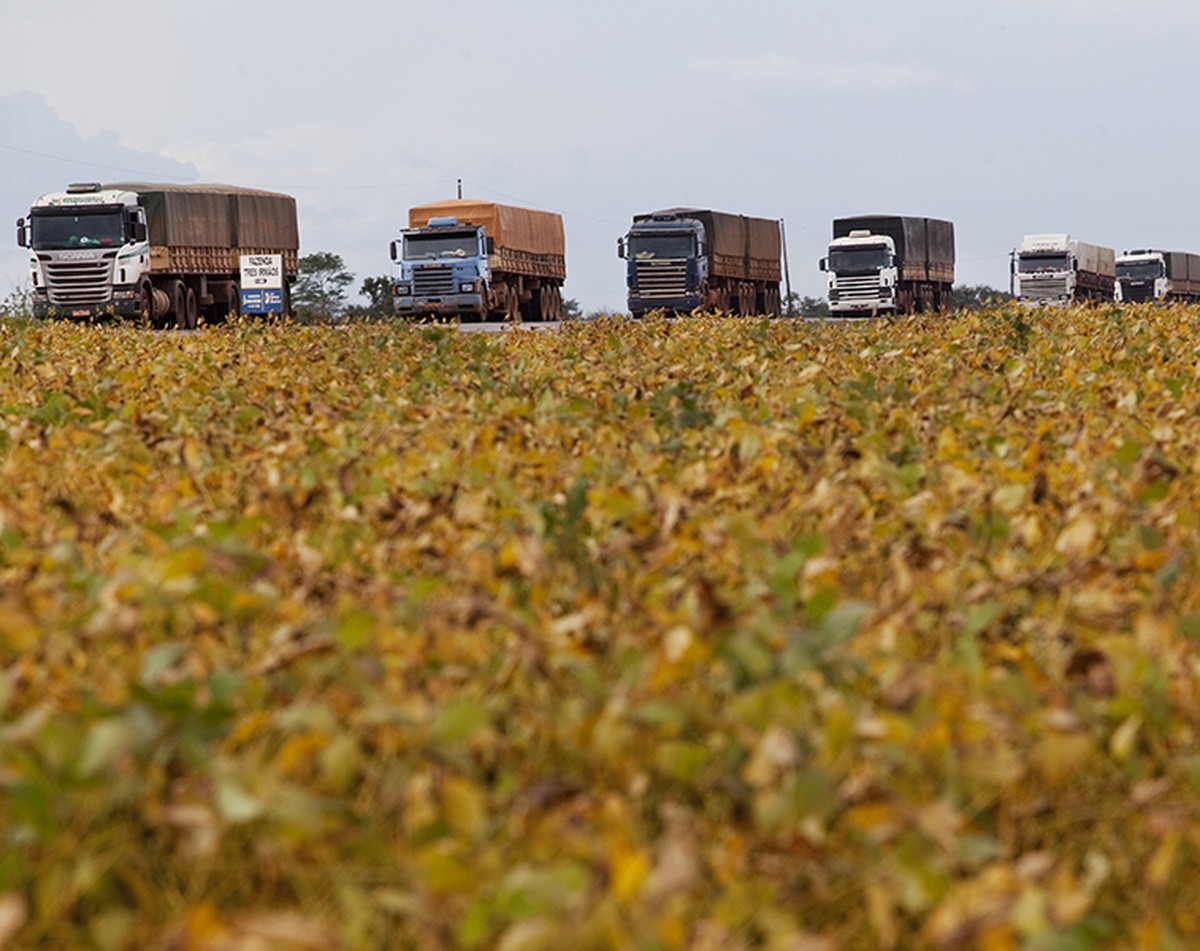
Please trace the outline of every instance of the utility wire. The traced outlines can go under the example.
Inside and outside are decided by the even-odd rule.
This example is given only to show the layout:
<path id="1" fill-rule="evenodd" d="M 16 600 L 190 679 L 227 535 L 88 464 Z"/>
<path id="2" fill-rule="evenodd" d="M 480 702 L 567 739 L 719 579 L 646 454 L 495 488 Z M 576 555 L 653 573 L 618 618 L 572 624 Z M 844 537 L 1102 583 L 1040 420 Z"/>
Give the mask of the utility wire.
<path id="1" fill-rule="evenodd" d="M 18 147 L 0 143 L 0 149 L 11 152 L 78 165 L 145 176 L 155 176 L 177 180 L 182 182 L 187 180 L 182 176 L 172 175 L 161 172 L 150 172 L 143 170 L 86 161 Z"/>
<path id="2" fill-rule="evenodd" d="M 183 183 L 190 182 L 191 178 L 159 171 L 153 172 L 121 166 L 88 161 L 19 147 L 0 143 L 0 150 L 77 165 L 160 179 L 164 178 Z M 344 185 L 261 185 L 251 184 L 245 187 L 257 187 L 265 189 L 293 191 L 345 191 L 403 189 L 429 187 L 452 184 L 452 180 L 443 180 L 413 183 L 366 184 Z"/>
<path id="3" fill-rule="evenodd" d="M 463 179 L 464 184 L 470 185 L 487 193 L 526 205 L 538 204 L 488 187 L 480 183 Z M 564 211 L 560 213 L 565 217 L 579 219 L 625 227 L 629 223 L 574 212 Z"/>

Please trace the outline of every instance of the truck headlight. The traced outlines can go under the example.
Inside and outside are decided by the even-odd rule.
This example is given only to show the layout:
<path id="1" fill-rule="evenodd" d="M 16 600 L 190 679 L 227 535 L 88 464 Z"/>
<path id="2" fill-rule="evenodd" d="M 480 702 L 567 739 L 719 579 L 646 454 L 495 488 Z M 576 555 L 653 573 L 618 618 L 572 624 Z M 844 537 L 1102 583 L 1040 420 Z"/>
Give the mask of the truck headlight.
<path id="1" fill-rule="evenodd" d="M 470 293 L 474 291 L 475 287 L 474 282 L 462 282 L 460 285 L 460 291 L 463 293 Z"/>

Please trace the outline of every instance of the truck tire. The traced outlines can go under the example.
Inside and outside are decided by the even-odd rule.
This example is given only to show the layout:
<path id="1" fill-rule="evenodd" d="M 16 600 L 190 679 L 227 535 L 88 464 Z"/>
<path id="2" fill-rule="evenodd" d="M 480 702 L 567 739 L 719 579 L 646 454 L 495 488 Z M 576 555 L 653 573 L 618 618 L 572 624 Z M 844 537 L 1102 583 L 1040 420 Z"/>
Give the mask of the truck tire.
<path id="1" fill-rule="evenodd" d="M 225 289 L 226 301 L 214 303 L 210 310 L 211 320 L 214 324 L 219 323 L 226 323 L 237 316 L 240 310 L 240 288 L 236 282 L 228 282 Z"/>
<path id="2" fill-rule="evenodd" d="M 177 326 L 181 329 L 193 330 L 197 327 L 198 319 L 198 302 L 194 289 L 189 287 L 185 289 L 183 308 L 181 320 L 177 321 Z"/>
<path id="3" fill-rule="evenodd" d="M 505 321 L 512 323 L 517 323 L 521 322 L 521 314 L 519 294 L 514 284 L 505 284 Z"/>
<path id="4" fill-rule="evenodd" d="M 153 293 L 149 282 L 143 281 L 138 290 L 138 305 L 135 320 L 140 325 L 151 326 L 153 318 Z"/>
<path id="5" fill-rule="evenodd" d="M 158 324 L 159 328 L 166 329 L 182 326 L 182 315 L 186 306 L 186 288 L 182 280 L 174 280 L 167 284 L 164 291 L 170 302 L 168 308 L 163 314 Z"/>

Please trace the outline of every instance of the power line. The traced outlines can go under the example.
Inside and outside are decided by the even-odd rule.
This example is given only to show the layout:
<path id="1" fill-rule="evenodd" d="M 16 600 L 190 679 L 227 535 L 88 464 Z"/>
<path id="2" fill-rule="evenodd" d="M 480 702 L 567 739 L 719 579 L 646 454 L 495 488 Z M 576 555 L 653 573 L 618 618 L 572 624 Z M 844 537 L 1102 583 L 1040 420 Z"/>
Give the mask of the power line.
<path id="1" fill-rule="evenodd" d="M 164 178 L 185 183 L 193 180 L 196 176 L 188 177 L 83 160 L 19 147 L 0 143 L 0 150 L 82 166 L 154 178 Z M 251 184 L 246 187 L 292 191 L 345 191 L 402 189 L 431 187 L 449 184 L 453 180 L 443 179 L 436 181 L 409 183 L 335 185 L 263 185 Z"/>
<path id="2" fill-rule="evenodd" d="M 18 147 L 0 143 L 0 149 L 11 152 L 78 165 L 145 176 L 158 176 L 183 182 L 188 180 L 182 176 L 168 174 L 160 172 L 150 172 L 142 170 L 81 160 L 62 156 Z"/>
<path id="3" fill-rule="evenodd" d="M 295 185 L 271 186 L 286 191 L 344 191 L 367 190 L 389 190 L 432 187 L 453 184 L 453 179 L 444 179 L 436 181 L 412 183 L 372 184 L 350 185 Z"/>
<path id="4" fill-rule="evenodd" d="M 526 205 L 532 205 L 537 203 L 529 202 L 522 198 L 493 189 L 474 181 L 464 180 L 464 184 L 468 184 L 490 194 Z M 625 227 L 629 223 L 574 212 L 562 211 L 562 216 L 569 218 L 573 218 Z"/>

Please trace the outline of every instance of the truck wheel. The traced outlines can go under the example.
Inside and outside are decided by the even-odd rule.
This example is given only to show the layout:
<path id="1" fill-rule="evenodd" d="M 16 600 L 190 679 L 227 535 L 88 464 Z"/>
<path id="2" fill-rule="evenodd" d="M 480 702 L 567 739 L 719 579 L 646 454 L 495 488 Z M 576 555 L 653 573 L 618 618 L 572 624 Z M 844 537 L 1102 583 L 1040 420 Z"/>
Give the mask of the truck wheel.
<path id="1" fill-rule="evenodd" d="M 182 281 L 174 280 L 168 284 L 165 291 L 170 302 L 167 310 L 162 316 L 159 325 L 162 329 L 168 329 L 182 325 L 183 317 L 182 317 L 186 304 L 186 288 Z"/>
<path id="2" fill-rule="evenodd" d="M 137 313 L 135 319 L 138 324 L 144 326 L 150 326 L 152 322 L 153 312 L 153 302 L 151 286 L 147 283 L 143 283 L 139 288 L 138 297 Z"/>
<path id="3" fill-rule="evenodd" d="M 505 284 L 505 318 L 506 322 L 519 323 L 521 320 L 519 294 L 515 286 L 511 284 Z"/>
<path id="4" fill-rule="evenodd" d="M 226 321 L 232 318 L 235 319 L 240 316 L 241 307 L 240 296 L 240 285 L 233 281 L 230 285 L 230 300 L 227 306 L 225 316 Z"/>
<path id="5" fill-rule="evenodd" d="M 184 303 L 181 318 L 176 324 L 182 329 L 186 329 L 191 330 L 197 328 L 198 310 L 198 304 L 195 292 L 192 288 L 187 288 L 184 295 Z"/>

